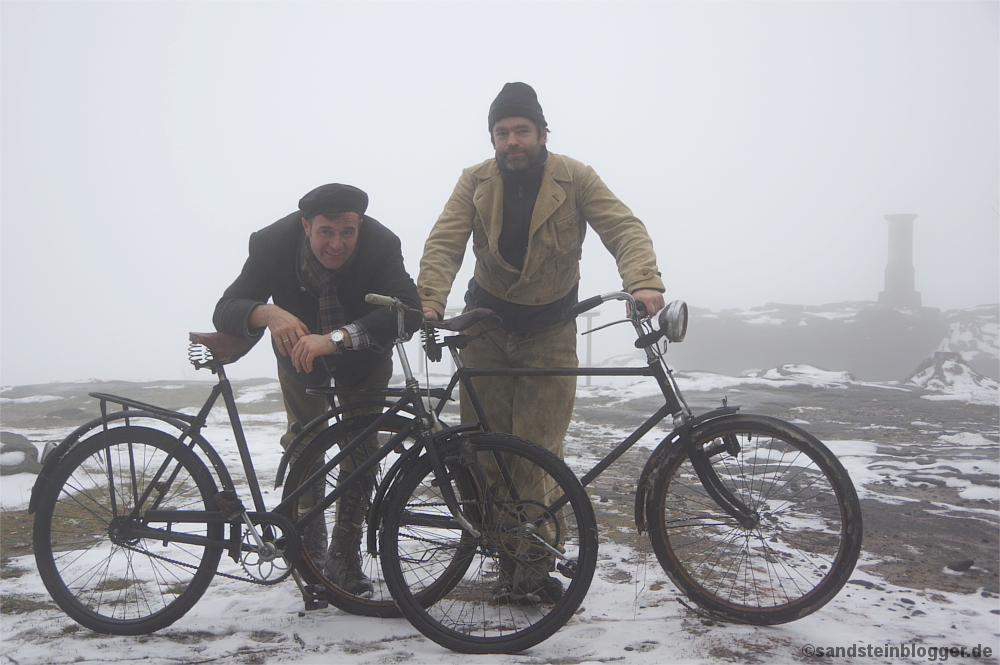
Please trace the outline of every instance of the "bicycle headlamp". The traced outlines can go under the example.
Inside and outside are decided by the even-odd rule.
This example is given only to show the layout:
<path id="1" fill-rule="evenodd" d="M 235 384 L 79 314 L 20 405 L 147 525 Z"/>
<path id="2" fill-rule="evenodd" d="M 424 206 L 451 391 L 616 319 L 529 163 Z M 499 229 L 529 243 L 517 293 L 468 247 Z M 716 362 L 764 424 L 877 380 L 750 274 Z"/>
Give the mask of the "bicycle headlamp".
<path id="1" fill-rule="evenodd" d="M 659 328 L 669 342 L 674 343 L 681 342 L 685 338 L 688 322 L 688 308 L 685 301 L 677 300 L 670 303 L 659 312 L 658 319 Z"/>

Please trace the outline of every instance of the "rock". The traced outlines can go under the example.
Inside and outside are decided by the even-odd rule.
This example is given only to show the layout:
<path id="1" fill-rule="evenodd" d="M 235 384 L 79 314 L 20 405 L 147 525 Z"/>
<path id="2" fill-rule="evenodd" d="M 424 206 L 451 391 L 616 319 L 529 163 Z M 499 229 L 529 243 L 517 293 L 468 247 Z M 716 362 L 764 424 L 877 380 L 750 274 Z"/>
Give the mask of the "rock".
<path id="1" fill-rule="evenodd" d="M 973 559 L 966 559 L 952 562 L 947 564 L 946 567 L 951 570 L 962 572 L 968 571 L 975 563 Z"/>
<path id="2" fill-rule="evenodd" d="M 42 468 L 38 461 L 38 451 L 34 444 L 24 436 L 13 432 L 1 432 L 0 437 L 0 454 L 19 452 L 23 453 L 23 459 L 18 463 L 0 465 L 0 475 L 12 475 L 24 472 L 38 474 Z"/>
<path id="3" fill-rule="evenodd" d="M 23 435 L 8 431 L 0 432 L 0 443 L 5 444 L 30 444 L 30 440 Z"/>

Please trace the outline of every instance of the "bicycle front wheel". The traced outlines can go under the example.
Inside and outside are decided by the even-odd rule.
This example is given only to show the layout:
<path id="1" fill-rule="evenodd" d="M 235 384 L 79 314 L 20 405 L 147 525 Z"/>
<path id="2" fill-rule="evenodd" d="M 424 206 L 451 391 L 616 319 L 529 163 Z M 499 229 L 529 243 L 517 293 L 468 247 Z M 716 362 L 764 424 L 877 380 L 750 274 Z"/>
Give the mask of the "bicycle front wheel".
<path id="1" fill-rule="evenodd" d="M 709 612 L 740 623 L 767 625 L 789 622 L 813 613 L 832 599 L 846 583 L 860 554 L 863 527 L 859 501 L 847 472 L 831 452 L 815 437 L 783 421 L 763 416 L 736 414 L 708 422 L 693 429 L 691 446 L 678 446 L 667 455 L 647 499 L 646 512 L 654 553 L 671 579 L 691 600 Z"/>
<path id="2" fill-rule="evenodd" d="M 369 545 L 367 518 L 373 493 L 384 481 L 402 455 L 416 444 L 413 435 L 402 438 L 397 446 L 373 468 L 371 473 L 355 484 L 338 503 L 307 524 L 301 525 L 304 547 L 298 569 L 309 582 L 323 586 L 328 601 L 337 608 L 356 615 L 389 618 L 401 616 L 383 579 L 376 552 Z M 399 416 L 384 417 L 380 414 L 365 414 L 333 423 L 306 445 L 293 464 L 285 482 L 285 498 L 304 484 L 311 474 L 336 455 L 378 419 L 382 421 L 351 465 L 341 464 L 333 467 L 315 487 L 312 493 L 304 495 L 292 503 L 289 509 L 291 515 L 302 516 L 320 499 L 338 488 L 356 464 L 406 429 L 413 429 L 413 420 Z M 361 573 L 371 583 L 371 590 L 356 594 L 344 588 L 332 576 L 326 564 L 330 556 L 328 537 L 335 533 L 339 521 L 343 521 L 348 513 L 352 513 L 355 520 L 362 522 L 356 548 Z M 346 503 L 357 504 L 352 510 Z"/>
<path id="3" fill-rule="evenodd" d="M 222 523 L 154 523 L 145 518 L 148 510 L 213 510 L 209 502 L 218 490 L 205 464 L 175 438 L 163 431 L 130 425 L 98 433 L 74 446 L 57 466 L 39 500 L 34 522 L 33 545 L 39 574 L 54 601 L 73 619 L 95 632 L 124 635 L 146 634 L 173 624 L 199 600 L 215 575 L 222 548 L 181 542 L 186 536 L 223 540 Z M 137 529 L 155 529 L 165 537 L 157 540 L 134 536 Z"/>
<path id="4" fill-rule="evenodd" d="M 596 521 L 587 494 L 571 470 L 553 454 L 529 442 L 508 435 L 480 434 L 445 443 L 440 450 L 447 472 L 444 478 L 437 477 L 427 454 L 421 457 L 412 469 L 393 486 L 380 537 L 385 579 L 403 614 L 424 635 L 448 649 L 468 653 L 515 653 L 534 646 L 552 635 L 570 619 L 587 593 L 595 570 L 598 544 Z M 459 499 L 461 515 L 455 517 L 447 507 L 443 490 L 448 485 Z M 437 586 L 437 602 L 428 606 L 426 590 Z"/>

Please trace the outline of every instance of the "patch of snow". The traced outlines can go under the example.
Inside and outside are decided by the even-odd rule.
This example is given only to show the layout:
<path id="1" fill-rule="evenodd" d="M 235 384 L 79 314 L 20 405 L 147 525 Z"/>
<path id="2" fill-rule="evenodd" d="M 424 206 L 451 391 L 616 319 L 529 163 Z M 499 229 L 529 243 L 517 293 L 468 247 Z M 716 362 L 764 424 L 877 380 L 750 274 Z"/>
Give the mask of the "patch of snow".
<path id="1" fill-rule="evenodd" d="M 62 397 L 49 395 L 35 395 L 21 398 L 8 398 L 0 397 L 0 403 L 18 404 L 37 403 L 56 401 L 63 399 Z"/>
<path id="2" fill-rule="evenodd" d="M 279 394 L 281 390 L 279 382 L 277 382 L 242 388 L 236 397 L 236 402 L 240 404 L 259 402 L 265 400 L 268 394 L 278 392 Z"/>
<path id="3" fill-rule="evenodd" d="M 961 433 L 941 435 L 939 439 L 949 443 L 953 443 L 964 446 L 980 446 L 986 448 L 992 448 L 997 444 L 979 433 L 965 432 L 959 432 Z"/>

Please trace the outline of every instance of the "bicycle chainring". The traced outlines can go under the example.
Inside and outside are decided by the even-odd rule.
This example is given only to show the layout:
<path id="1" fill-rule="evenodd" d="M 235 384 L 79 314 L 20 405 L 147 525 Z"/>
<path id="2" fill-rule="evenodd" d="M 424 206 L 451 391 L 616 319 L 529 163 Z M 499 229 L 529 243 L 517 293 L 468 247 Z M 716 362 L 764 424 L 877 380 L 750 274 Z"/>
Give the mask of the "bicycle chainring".
<path id="1" fill-rule="evenodd" d="M 253 581 L 267 585 L 276 584 L 285 580 L 293 571 L 301 556 L 301 538 L 294 525 L 284 517 L 271 513 L 248 513 L 247 517 L 254 526 L 256 535 L 245 525 L 241 546 L 240 564 Z M 263 546 L 258 543 L 258 537 L 262 540 Z"/>

